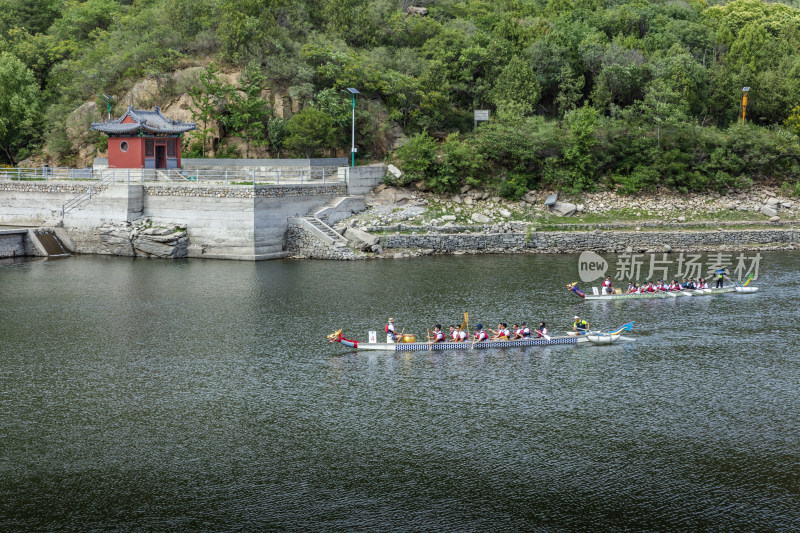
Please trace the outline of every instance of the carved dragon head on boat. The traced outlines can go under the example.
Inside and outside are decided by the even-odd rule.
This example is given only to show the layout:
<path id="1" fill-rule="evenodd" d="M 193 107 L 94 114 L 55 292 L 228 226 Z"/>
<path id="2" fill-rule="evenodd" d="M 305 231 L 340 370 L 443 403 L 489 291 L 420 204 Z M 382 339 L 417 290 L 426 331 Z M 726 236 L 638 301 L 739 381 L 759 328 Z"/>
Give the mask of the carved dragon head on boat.
<path id="1" fill-rule="evenodd" d="M 577 285 L 578 281 L 572 283 L 565 286 L 568 290 L 572 291 L 577 295 L 582 298 L 585 298 L 585 293 L 578 288 Z"/>
<path id="2" fill-rule="evenodd" d="M 331 343 L 338 342 L 348 347 L 357 348 L 358 346 L 358 341 L 353 340 L 345 338 L 342 334 L 342 329 L 340 329 L 335 332 L 327 336 L 327 338 Z"/>

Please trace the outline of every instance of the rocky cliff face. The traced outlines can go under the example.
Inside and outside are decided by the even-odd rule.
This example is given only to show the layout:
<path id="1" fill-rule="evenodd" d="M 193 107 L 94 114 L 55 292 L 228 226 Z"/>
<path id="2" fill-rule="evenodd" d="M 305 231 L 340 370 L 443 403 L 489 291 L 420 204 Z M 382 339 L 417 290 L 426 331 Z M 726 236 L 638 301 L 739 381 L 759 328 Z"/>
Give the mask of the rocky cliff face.
<path id="1" fill-rule="evenodd" d="M 137 108 L 150 109 L 158 104 L 166 116 L 183 121 L 193 122 L 192 100 L 188 92 L 190 88 L 198 84 L 199 77 L 206 67 L 195 66 L 176 71 L 159 80 L 145 79 L 138 82 L 123 95 L 119 96 L 111 111 L 111 119 L 119 118 L 130 104 Z M 99 135 L 91 130 L 91 123 L 108 120 L 108 111 L 106 106 L 93 99 L 85 102 L 73 111 L 66 120 L 66 132 L 73 149 L 77 154 L 76 161 L 71 166 L 81 167 L 91 166 L 95 157 L 107 157 L 106 153 L 98 151 L 95 145 Z M 301 97 L 292 98 L 288 90 L 282 88 L 266 89 L 262 94 L 262 98 L 272 103 L 274 115 L 281 118 L 288 119 L 302 108 L 305 103 Z M 241 138 L 227 135 L 222 125 L 216 120 L 210 124 L 215 139 L 225 139 L 228 144 L 238 148 L 241 154 L 245 153 L 245 144 Z M 242 71 L 220 72 L 220 77 L 229 84 L 238 87 Z M 250 146 L 250 158 L 273 157 L 266 148 L 255 149 Z M 22 166 L 39 166 L 45 162 L 58 165 L 58 161 L 49 161 L 32 158 Z M 44 153 L 52 152 L 45 147 Z M 209 155 L 213 157 L 213 150 Z"/>
<path id="2" fill-rule="evenodd" d="M 140 81 L 123 94 L 117 95 L 111 111 L 111 119 L 119 118 L 130 105 L 142 109 L 151 109 L 157 104 L 166 116 L 183 121 L 193 122 L 193 102 L 188 90 L 199 84 L 199 77 L 205 70 L 205 66 L 194 66 L 176 71 L 157 80 L 148 78 Z M 101 97 L 84 102 L 66 118 L 66 134 L 72 150 L 77 155 L 68 164 L 73 167 L 91 166 L 95 157 L 106 157 L 108 153 L 98 150 L 97 145 L 103 146 L 102 135 L 91 130 L 91 123 L 108 120 L 108 109 Z M 398 124 L 389 122 L 382 105 L 372 105 L 378 102 L 367 102 L 371 115 L 383 133 L 376 133 L 373 146 L 365 147 L 366 151 L 379 156 L 403 144 L 407 140 Z M 274 86 L 268 82 L 271 87 L 263 91 L 261 97 L 272 104 L 273 116 L 289 119 L 309 103 L 308 98 L 285 88 Z M 215 148 L 222 139 L 225 145 L 236 148 L 243 158 L 247 152 L 246 144 L 242 138 L 228 134 L 218 121 L 212 121 L 210 125 Z M 31 157 L 20 166 L 37 167 L 47 163 L 53 166 L 64 166 L 65 162 L 56 160 L 56 155 Z M 236 87 L 240 86 L 241 70 L 219 72 L 220 79 Z M 278 157 L 267 148 L 249 146 L 249 158 L 261 158 Z M 337 157 L 349 157 L 349 146 L 340 149 L 333 155 Z M 55 150 L 46 145 L 43 154 L 54 154 Z M 212 149 L 207 156 L 212 157 L 216 155 Z"/>

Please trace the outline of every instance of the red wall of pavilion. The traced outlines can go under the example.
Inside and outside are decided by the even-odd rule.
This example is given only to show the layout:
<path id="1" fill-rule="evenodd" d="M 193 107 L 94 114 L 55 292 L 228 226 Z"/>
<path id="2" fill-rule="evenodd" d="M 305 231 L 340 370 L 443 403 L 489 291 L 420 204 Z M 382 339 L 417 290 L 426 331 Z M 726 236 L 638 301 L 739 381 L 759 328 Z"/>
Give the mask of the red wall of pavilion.
<path id="1" fill-rule="evenodd" d="M 139 137 L 109 137 L 108 142 L 108 162 L 109 168 L 144 168 L 144 139 Z M 121 149 L 122 142 L 128 142 L 128 151 L 124 153 Z"/>

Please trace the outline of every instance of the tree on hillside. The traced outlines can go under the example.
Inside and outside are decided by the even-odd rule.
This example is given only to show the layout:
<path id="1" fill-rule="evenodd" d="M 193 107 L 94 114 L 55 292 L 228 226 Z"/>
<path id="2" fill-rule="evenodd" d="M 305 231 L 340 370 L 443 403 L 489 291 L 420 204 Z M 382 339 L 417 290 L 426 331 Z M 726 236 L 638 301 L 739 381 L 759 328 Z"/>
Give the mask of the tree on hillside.
<path id="1" fill-rule="evenodd" d="M 206 157 L 207 147 L 214 131 L 211 122 L 220 115 L 221 109 L 232 89 L 230 85 L 219 77 L 219 71 L 213 63 L 200 76 L 198 85 L 189 90 L 193 102 L 192 119 L 198 122 L 198 128 L 192 131 L 189 136 L 197 142 L 192 148 L 200 153 L 201 157 Z"/>
<path id="2" fill-rule="evenodd" d="M 681 99 L 679 94 L 662 79 L 657 79 L 647 84 L 645 98 L 634 106 L 638 111 L 642 120 L 653 125 L 656 131 L 657 147 L 661 148 L 661 139 L 665 128 L 674 127 L 678 124 L 686 122 L 687 118 L 685 110 L 686 106 L 685 102 Z"/>
<path id="3" fill-rule="evenodd" d="M 269 144 L 276 156 L 280 157 L 282 148 L 287 134 L 287 123 L 288 121 L 280 117 L 272 117 L 268 122 L 267 127 Z"/>
<path id="4" fill-rule="evenodd" d="M 1 0 L 0 5 L 0 32 L 4 33 L 8 29 L 15 27 L 22 27 L 32 34 L 42 33 L 46 32 L 53 22 L 59 15 L 59 6 L 62 2 L 58 0 Z"/>
<path id="5" fill-rule="evenodd" d="M 227 114 L 224 119 L 225 125 L 232 131 L 240 133 L 246 144 L 246 157 L 250 157 L 250 145 L 263 146 L 269 143 L 267 127 L 272 114 L 270 103 L 261 97 L 262 91 L 266 89 L 266 78 L 256 64 L 252 63 L 242 72 L 240 83 L 240 91 L 232 91 L 227 108 Z"/>
<path id="6" fill-rule="evenodd" d="M 533 70 L 524 59 L 516 55 L 501 72 L 496 81 L 494 92 L 494 102 L 498 108 L 498 112 L 514 115 L 524 115 L 532 113 L 541 94 L 541 90 Z"/>
<path id="7" fill-rule="evenodd" d="M 569 113 L 565 119 L 565 124 L 569 129 L 569 133 L 563 153 L 564 166 L 569 176 L 569 187 L 575 190 L 590 190 L 594 187 L 599 175 L 599 166 L 597 156 L 594 149 L 597 144 L 596 131 L 599 125 L 599 114 L 597 110 L 587 104 Z"/>
<path id="8" fill-rule="evenodd" d="M 793 133 L 799 137 L 800 137 L 800 105 L 793 108 L 789 117 L 787 117 L 783 124 Z"/>
<path id="9" fill-rule="evenodd" d="M 57 37 L 61 41 L 73 41 L 78 42 L 94 40 L 98 34 L 98 30 L 106 30 L 120 13 L 121 9 L 119 3 L 112 0 L 87 0 L 83 2 L 63 2 L 61 17 L 53 23 L 50 33 Z"/>
<path id="10" fill-rule="evenodd" d="M 296 153 L 301 154 L 308 158 L 320 154 L 322 150 L 332 148 L 335 136 L 333 120 L 329 115 L 312 107 L 309 107 L 299 112 L 290 119 L 287 125 L 288 135 L 283 144 L 290 150 Z"/>
<path id="11" fill-rule="evenodd" d="M 18 155 L 25 150 L 37 133 L 37 128 L 40 124 L 42 103 L 39 88 L 33 73 L 15 56 L 7 52 L 3 52 L 0 56 L 0 151 L 3 158 L 12 165 L 16 164 Z"/>

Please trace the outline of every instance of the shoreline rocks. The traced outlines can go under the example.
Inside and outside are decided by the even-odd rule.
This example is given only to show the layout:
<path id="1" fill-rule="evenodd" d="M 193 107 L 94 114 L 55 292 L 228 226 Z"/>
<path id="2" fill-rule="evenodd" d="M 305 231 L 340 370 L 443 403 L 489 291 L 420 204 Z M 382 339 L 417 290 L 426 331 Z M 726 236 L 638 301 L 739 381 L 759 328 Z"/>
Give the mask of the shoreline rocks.
<path id="1" fill-rule="evenodd" d="M 175 259 L 187 257 L 190 243 L 186 226 L 178 224 L 154 225 L 151 219 L 143 218 L 130 222 L 106 223 L 98 227 L 89 229 L 67 228 L 68 233 L 76 248 L 76 253 L 83 254 L 115 255 L 130 257 L 141 257 Z"/>
<path id="2" fill-rule="evenodd" d="M 516 202 L 491 196 L 489 192 L 465 188 L 456 194 L 439 196 L 416 189 L 397 189 L 381 185 L 367 197 L 368 210 L 343 221 L 347 227 L 357 228 L 380 239 L 380 244 L 359 248 L 367 252 L 380 250 L 381 254 L 365 253 L 358 258 L 402 258 L 439 254 L 534 253 L 578 253 L 586 250 L 621 253 L 677 253 L 691 251 L 795 249 L 800 246 L 800 219 L 795 202 L 763 186 L 744 191 L 730 190 L 726 193 L 682 194 L 672 191 L 660 191 L 652 195 L 620 196 L 608 191 L 561 197 L 552 208 L 544 206 L 544 200 L 554 191 L 528 191 Z M 572 225 L 563 218 L 577 216 L 592 220 L 598 213 L 612 219 L 605 222 L 591 222 L 578 219 Z M 746 213 L 743 220 L 735 220 L 735 213 Z M 611 218 L 617 211 L 623 216 L 619 221 Z M 754 212 L 764 217 L 754 219 Z M 702 220 L 705 214 L 712 220 Z"/>

